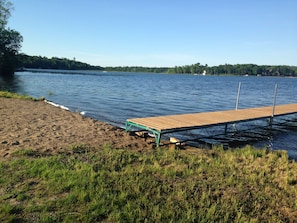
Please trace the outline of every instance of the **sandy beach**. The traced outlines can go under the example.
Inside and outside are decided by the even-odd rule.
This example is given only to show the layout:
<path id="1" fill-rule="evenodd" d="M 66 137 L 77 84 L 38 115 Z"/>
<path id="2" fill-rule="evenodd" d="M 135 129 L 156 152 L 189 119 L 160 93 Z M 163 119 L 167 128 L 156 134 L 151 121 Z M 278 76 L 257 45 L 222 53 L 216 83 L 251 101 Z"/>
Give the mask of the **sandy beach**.
<path id="1" fill-rule="evenodd" d="M 153 145 L 148 142 L 143 138 L 126 133 L 125 130 L 116 127 L 106 123 L 83 116 L 77 113 L 71 112 L 49 104 L 43 101 L 35 101 L 19 99 L 0 98 L 0 118 L 1 122 L 0 129 L 0 157 L 8 157 L 15 151 L 19 149 L 30 149 L 35 150 L 41 153 L 50 153 L 54 154 L 68 150 L 71 145 L 86 145 L 91 148 L 98 149 L 104 145 L 109 145 L 115 148 L 127 148 L 139 150 L 147 149 L 151 149 Z"/>

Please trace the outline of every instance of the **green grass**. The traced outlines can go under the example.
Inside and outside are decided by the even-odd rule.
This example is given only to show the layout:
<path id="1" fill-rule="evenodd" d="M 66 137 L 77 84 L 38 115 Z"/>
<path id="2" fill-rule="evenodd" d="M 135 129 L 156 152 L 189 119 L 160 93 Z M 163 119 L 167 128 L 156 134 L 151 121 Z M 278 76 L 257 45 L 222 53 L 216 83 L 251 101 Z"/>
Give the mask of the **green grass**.
<path id="1" fill-rule="evenodd" d="M 257 150 L 250 147 L 225 151 L 221 147 L 210 150 L 184 151 L 170 151 L 164 148 L 144 152 L 112 149 L 106 146 L 95 151 L 83 146 L 72 146 L 67 154 L 45 156 L 32 150 L 19 150 L 10 158 L 2 159 L 0 163 L 0 222 L 297 222 L 297 166 L 295 162 L 288 160 L 287 154 L 281 151 L 273 152 L 265 150 Z"/>
<path id="2" fill-rule="evenodd" d="M 16 93 L 5 91 L 0 91 L 0 97 L 9 98 L 21 99 L 32 100 L 38 100 L 30 96 L 18 94 Z M 39 99 L 42 100 L 42 99 L 43 98 Z"/>

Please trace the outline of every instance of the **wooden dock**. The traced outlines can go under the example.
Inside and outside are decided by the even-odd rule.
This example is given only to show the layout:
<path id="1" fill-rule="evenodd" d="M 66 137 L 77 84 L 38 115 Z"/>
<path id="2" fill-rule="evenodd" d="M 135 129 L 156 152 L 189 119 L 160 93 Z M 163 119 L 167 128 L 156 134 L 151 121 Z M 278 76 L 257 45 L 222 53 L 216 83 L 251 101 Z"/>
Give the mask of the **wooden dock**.
<path id="1" fill-rule="evenodd" d="M 240 122 L 250 121 L 260 119 L 264 119 L 268 118 L 272 124 L 273 117 L 293 114 L 297 112 L 297 104 L 285 104 L 287 105 L 270 106 L 266 107 L 250 108 L 246 109 L 232 110 L 209 112 L 205 112 L 189 114 L 172 115 L 142 118 L 127 119 L 126 124 L 126 131 L 130 131 L 132 127 L 143 130 L 146 130 L 153 133 L 156 138 L 156 143 L 158 147 L 163 134 L 196 129 L 218 125 L 224 124 L 226 130 L 228 124 L 232 124 Z"/>

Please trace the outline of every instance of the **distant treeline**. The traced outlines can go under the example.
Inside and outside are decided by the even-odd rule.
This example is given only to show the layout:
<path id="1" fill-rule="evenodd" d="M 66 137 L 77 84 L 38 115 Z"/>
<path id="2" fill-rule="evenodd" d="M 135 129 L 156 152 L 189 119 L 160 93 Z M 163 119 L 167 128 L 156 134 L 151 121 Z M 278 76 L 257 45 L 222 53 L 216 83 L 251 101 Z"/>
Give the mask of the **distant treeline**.
<path id="1" fill-rule="evenodd" d="M 50 58 L 38 56 L 31 56 L 23 54 L 18 54 L 19 67 L 22 68 L 51 69 L 78 70 L 102 70 L 109 71 L 132 72 L 141 72 L 164 73 L 196 74 L 221 75 L 248 75 L 275 76 L 297 76 L 297 66 L 273 65 L 238 64 L 234 65 L 227 64 L 216 66 L 208 66 L 207 64 L 203 65 L 199 63 L 194 64 L 190 65 L 170 67 L 152 67 L 130 66 L 105 67 L 97 66 L 93 66 L 86 63 L 79 62 L 74 59 L 72 60 L 65 58 L 60 58 L 54 57 Z"/>
<path id="2" fill-rule="evenodd" d="M 276 76 L 297 76 L 297 66 L 282 66 L 266 65 L 244 64 L 240 64 L 232 65 L 228 64 L 210 67 L 206 64 L 207 65 L 202 65 L 199 63 L 196 64 L 183 66 L 178 66 L 169 69 L 168 73 L 175 73 L 198 74 L 202 74 L 204 73 L 212 75 L 216 74 L 217 75 L 247 75 Z"/>
<path id="3" fill-rule="evenodd" d="M 71 70 L 103 70 L 103 68 L 99 66 L 93 66 L 86 63 L 83 63 L 75 60 L 75 59 L 71 60 L 66 58 L 60 58 L 54 57 L 50 58 L 39 56 L 31 56 L 24 54 L 19 54 L 18 57 L 18 67 L 20 68 L 24 68 L 45 69 L 50 69 Z"/>

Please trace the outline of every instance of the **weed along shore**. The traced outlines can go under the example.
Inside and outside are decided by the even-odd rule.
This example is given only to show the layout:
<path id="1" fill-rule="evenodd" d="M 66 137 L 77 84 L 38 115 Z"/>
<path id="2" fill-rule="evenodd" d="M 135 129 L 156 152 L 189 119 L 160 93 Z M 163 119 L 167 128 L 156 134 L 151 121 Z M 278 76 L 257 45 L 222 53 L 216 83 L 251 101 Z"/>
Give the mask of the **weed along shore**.
<path id="1" fill-rule="evenodd" d="M 210 149 L 188 148 L 181 150 L 170 150 L 166 147 L 154 148 L 142 138 L 131 136 L 123 130 L 102 122 L 91 119 L 53 106 L 41 101 L 0 97 L 0 115 L 1 119 L 0 138 L 0 222 L 297 222 L 297 163 L 289 159 L 286 151 L 272 151 L 265 149 L 256 149 L 250 146 L 240 149 L 225 150 L 220 147 Z"/>

